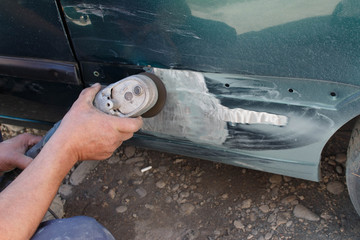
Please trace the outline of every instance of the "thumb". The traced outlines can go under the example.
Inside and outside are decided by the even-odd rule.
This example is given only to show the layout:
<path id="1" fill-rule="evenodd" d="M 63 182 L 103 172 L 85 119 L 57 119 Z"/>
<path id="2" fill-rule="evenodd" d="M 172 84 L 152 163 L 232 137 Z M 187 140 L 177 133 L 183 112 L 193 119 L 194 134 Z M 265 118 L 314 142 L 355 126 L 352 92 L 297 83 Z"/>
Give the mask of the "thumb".
<path id="1" fill-rule="evenodd" d="M 94 99 L 96 95 L 99 91 L 101 89 L 101 85 L 98 83 L 93 84 L 91 87 L 85 89 L 80 93 L 80 97 L 85 99 L 87 101 L 91 101 L 91 103 Z"/>

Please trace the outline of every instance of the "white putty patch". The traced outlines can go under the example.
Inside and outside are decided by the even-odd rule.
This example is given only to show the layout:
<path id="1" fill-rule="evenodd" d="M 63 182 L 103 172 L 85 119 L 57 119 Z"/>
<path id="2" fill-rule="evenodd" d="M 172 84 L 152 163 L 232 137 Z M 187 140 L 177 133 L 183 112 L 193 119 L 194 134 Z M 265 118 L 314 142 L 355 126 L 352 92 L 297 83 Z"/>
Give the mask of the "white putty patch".
<path id="1" fill-rule="evenodd" d="M 222 144 L 226 139 L 228 135 L 227 122 L 238 124 L 262 124 L 280 126 L 286 126 L 289 119 L 285 116 L 263 112 L 259 112 L 238 108 L 231 109 L 222 105 L 219 99 L 210 93 L 206 85 L 205 79 L 202 73 L 191 71 L 164 69 L 153 68 L 153 71 L 164 83 L 168 92 L 166 104 L 162 112 L 153 118 L 148 119 L 144 119 L 144 123 L 143 130 L 154 133 L 170 135 L 187 139 L 196 142 L 215 144 Z"/>

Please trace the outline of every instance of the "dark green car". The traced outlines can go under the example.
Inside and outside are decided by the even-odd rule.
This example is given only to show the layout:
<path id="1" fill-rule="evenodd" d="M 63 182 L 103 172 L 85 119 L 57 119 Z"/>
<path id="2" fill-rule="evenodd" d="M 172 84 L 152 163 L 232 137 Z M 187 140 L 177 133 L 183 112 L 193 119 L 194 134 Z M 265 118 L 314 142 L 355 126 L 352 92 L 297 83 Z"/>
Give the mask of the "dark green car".
<path id="1" fill-rule="evenodd" d="M 165 107 L 159 115 L 145 120 L 143 128 L 132 141 L 141 146 L 163 151 L 181 154 L 319 182 L 321 152 L 328 141 L 341 127 L 356 122 L 349 146 L 347 168 L 347 182 L 350 194 L 356 209 L 360 213 L 360 196 L 357 191 L 359 180 L 360 123 L 356 120 L 360 114 L 360 0 L 292 0 L 141 0 L 137 1 L 113 0 L 55 0 L 51 1 L 1 0 L 0 8 L 0 121 L 6 123 L 51 125 L 62 117 L 83 88 L 97 81 L 106 85 L 130 75 L 146 71 L 154 73 L 164 82 L 168 93 Z"/>

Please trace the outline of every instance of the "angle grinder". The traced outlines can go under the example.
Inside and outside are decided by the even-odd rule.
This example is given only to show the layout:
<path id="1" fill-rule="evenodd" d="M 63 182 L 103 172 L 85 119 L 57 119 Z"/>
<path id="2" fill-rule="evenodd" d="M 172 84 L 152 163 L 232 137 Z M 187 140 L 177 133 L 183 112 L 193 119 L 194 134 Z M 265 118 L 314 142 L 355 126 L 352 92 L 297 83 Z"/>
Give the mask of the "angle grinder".
<path id="1" fill-rule="evenodd" d="M 163 83 L 155 74 L 144 72 L 139 74 L 130 76 L 118 81 L 103 88 L 96 94 L 94 101 L 94 106 L 105 113 L 120 117 L 136 117 L 141 116 L 145 118 L 149 118 L 158 114 L 164 107 L 166 99 L 166 89 Z M 59 121 L 48 131 L 41 141 L 28 150 L 25 154 L 31 158 L 35 158 L 60 125 L 61 121 Z"/>

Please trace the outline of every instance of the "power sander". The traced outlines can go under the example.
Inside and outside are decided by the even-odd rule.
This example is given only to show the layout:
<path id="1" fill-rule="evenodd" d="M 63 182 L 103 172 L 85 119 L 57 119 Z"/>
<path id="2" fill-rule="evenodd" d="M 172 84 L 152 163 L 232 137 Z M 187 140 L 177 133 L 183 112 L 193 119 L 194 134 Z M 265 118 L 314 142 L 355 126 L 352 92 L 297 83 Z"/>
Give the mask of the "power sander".
<path id="1" fill-rule="evenodd" d="M 120 117 L 136 117 L 141 116 L 145 118 L 149 118 L 158 114 L 164 107 L 166 99 L 166 89 L 163 83 L 156 75 L 146 72 L 145 72 L 127 77 L 103 88 L 98 92 L 94 100 L 94 106 L 105 113 Z M 40 142 L 39 142 L 26 152 L 26 155 L 32 158 L 35 158 L 59 126 L 62 121 L 58 121 L 45 135 Z"/>

